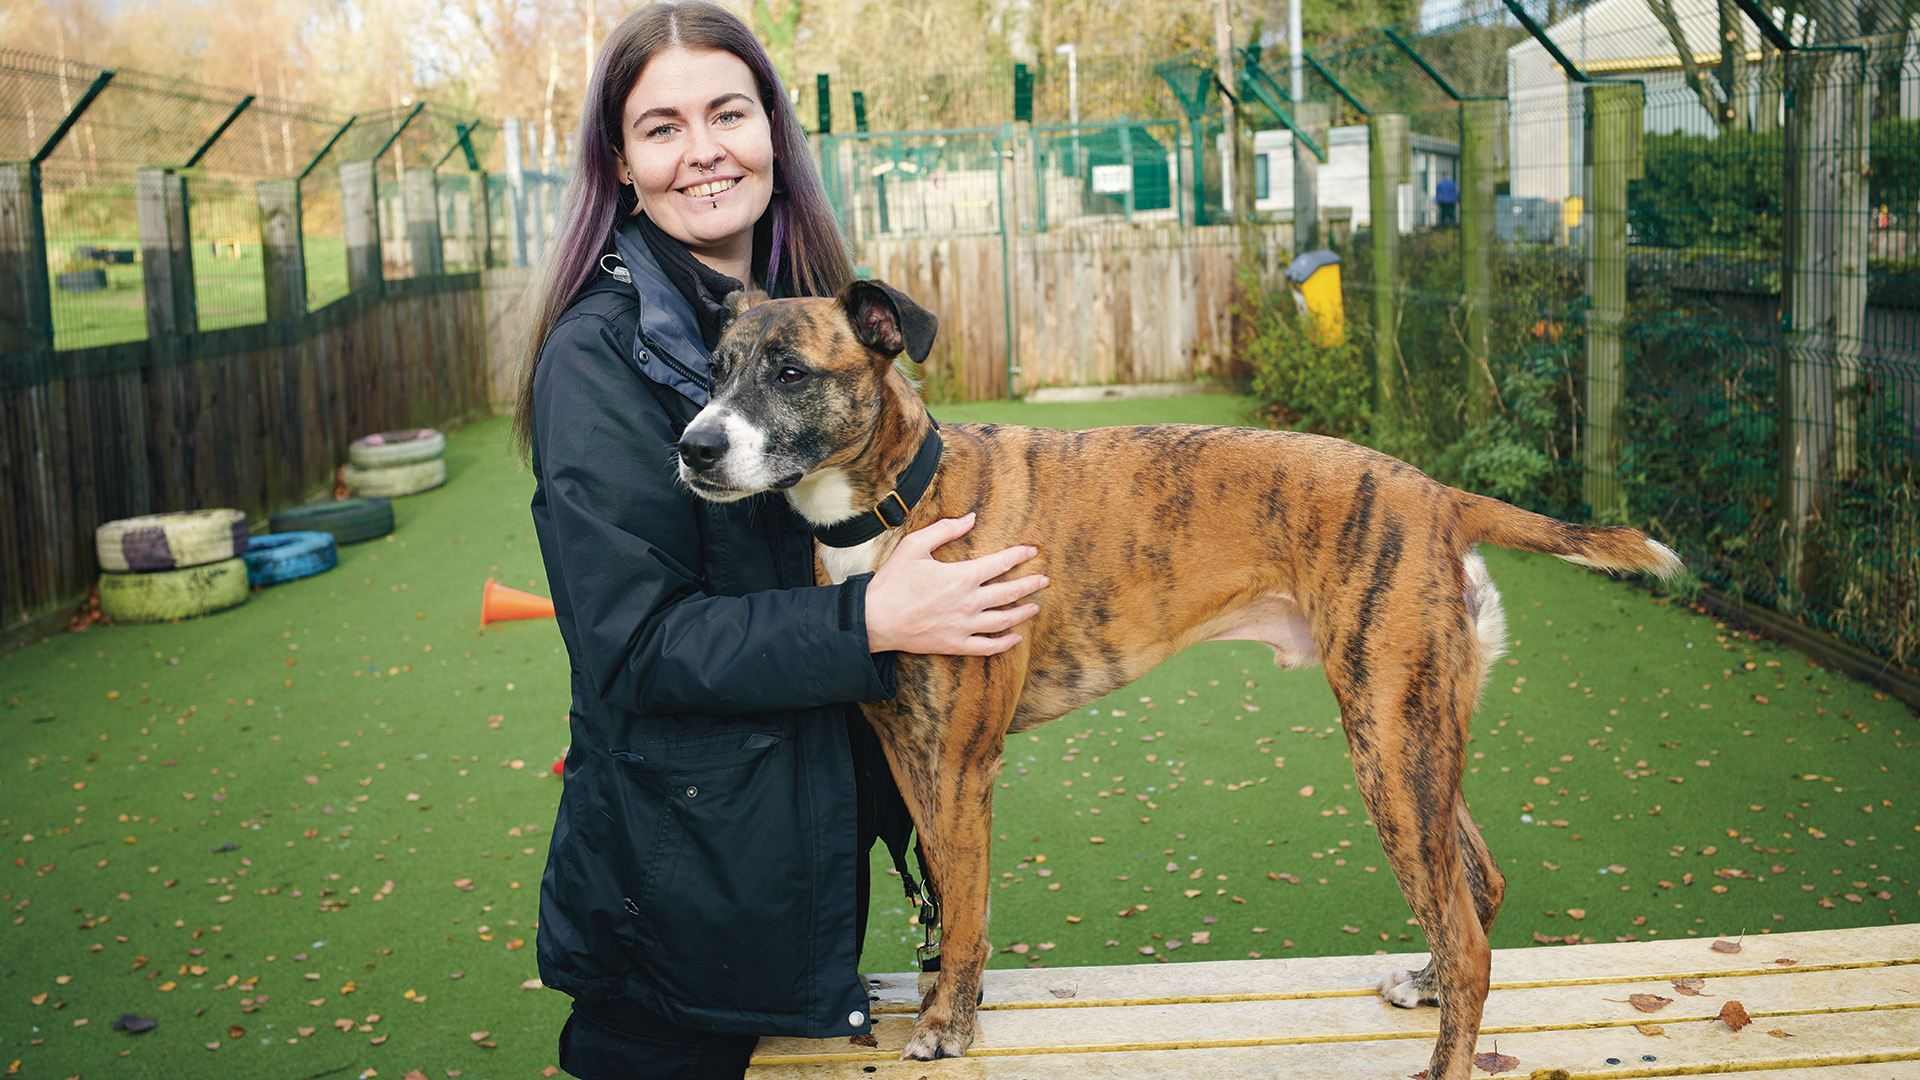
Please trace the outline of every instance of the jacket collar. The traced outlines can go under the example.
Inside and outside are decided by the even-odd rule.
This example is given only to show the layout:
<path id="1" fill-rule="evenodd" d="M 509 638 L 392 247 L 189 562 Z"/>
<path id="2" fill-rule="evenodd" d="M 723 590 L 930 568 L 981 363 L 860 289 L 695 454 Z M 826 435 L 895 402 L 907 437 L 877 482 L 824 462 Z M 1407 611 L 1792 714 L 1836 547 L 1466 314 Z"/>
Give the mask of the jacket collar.
<path id="1" fill-rule="evenodd" d="M 641 322 L 633 359 L 642 374 L 660 384 L 668 386 L 703 408 L 708 404 L 711 384 L 710 354 L 697 333 L 698 322 L 688 302 L 669 279 L 638 232 L 637 223 L 623 222 L 614 229 L 615 251 L 630 274 L 632 286 L 640 300 Z"/>

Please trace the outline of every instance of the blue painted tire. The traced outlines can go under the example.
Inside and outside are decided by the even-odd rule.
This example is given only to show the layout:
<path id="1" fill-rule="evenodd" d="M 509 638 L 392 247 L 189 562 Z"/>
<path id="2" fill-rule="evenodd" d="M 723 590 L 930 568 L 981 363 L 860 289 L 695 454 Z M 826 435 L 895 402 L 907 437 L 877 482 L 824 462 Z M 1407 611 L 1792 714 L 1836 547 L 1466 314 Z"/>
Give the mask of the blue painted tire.
<path id="1" fill-rule="evenodd" d="M 270 534 L 253 539 L 244 555 L 250 585 L 257 587 L 281 583 L 311 576 L 333 568 L 338 564 L 337 546 L 331 533 L 319 531 L 298 531 Z"/>

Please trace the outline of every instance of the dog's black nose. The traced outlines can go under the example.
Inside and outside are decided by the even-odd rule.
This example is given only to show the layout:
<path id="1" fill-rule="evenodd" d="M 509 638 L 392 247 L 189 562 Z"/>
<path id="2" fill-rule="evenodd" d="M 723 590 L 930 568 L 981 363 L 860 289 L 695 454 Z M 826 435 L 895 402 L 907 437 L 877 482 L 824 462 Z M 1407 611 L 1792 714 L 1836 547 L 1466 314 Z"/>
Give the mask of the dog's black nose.
<path id="1" fill-rule="evenodd" d="M 714 466 L 727 449 L 727 440 L 724 431 L 714 428 L 688 430 L 680 440 L 678 446 L 680 457 L 687 466 L 696 472 L 702 472 Z"/>

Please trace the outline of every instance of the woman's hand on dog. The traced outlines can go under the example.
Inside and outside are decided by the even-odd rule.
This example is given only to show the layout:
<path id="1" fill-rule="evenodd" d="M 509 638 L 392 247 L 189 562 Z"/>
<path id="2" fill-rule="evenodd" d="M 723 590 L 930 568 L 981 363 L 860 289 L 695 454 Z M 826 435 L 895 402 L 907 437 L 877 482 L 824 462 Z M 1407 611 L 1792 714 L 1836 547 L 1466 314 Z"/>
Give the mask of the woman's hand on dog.
<path id="1" fill-rule="evenodd" d="M 962 517 L 942 519 L 906 535 L 875 574 L 866 591 L 865 610 L 871 652 L 898 651 L 922 654 L 985 656 L 1005 652 L 1023 639 L 1011 630 L 1038 613 L 1038 604 L 1022 601 L 1049 583 L 1047 576 L 1035 574 L 1004 582 L 992 581 L 1039 554 L 1034 546 L 1016 546 L 966 561 L 944 562 L 932 558 L 932 551 L 970 531 L 976 516 L 970 513 Z"/>

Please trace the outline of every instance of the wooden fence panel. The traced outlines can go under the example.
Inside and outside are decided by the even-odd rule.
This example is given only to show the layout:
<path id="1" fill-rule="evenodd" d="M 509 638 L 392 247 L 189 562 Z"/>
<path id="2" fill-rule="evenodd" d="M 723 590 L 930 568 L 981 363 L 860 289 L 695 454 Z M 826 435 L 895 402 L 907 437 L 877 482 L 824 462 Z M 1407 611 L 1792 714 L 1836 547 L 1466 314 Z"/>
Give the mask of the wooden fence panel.
<path id="1" fill-rule="evenodd" d="M 0 632 L 14 630 L 77 603 L 90 589 L 98 570 L 92 534 L 106 520 L 164 511 L 229 506 L 257 519 L 329 489 L 350 439 L 379 430 L 457 422 L 486 413 L 490 397 L 484 301 L 478 274 L 387 283 L 383 299 L 370 292 L 353 294 L 317 312 L 281 322 L 140 343 L 51 354 L 54 379 L 0 387 L 0 560 L 9 570 L 0 582 Z"/>
<path id="2" fill-rule="evenodd" d="M 1231 374 L 1232 312 L 1241 237 L 1234 228 L 1113 225 L 1021 236 L 1011 242 L 1014 355 L 1020 370 L 1013 383 L 1016 394 L 1044 387 L 1178 381 Z M 944 237 L 880 236 L 865 239 L 860 260 L 941 318 L 942 331 L 929 362 L 929 378 L 965 401 L 999 397 L 1007 394 L 1003 274 L 999 236 Z M 1271 254 L 1283 248 L 1279 227 L 1268 227 L 1255 236 L 1262 277 L 1272 285 L 1283 268 Z"/>

